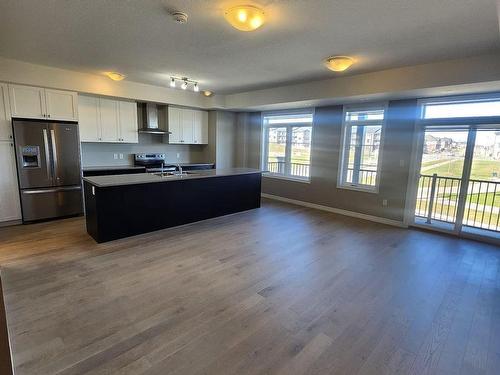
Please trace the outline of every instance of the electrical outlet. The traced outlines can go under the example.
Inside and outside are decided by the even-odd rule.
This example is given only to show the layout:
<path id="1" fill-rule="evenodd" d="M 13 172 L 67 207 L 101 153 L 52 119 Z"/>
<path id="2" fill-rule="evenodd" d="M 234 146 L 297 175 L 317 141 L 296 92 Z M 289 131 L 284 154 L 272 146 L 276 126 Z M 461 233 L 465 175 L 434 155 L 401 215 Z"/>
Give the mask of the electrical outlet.
<path id="1" fill-rule="evenodd" d="M 180 157 L 180 153 L 177 153 L 176 156 L 178 160 Z"/>
<path id="2" fill-rule="evenodd" d="M 120 153 L 119 155 L 119 159 L 123 159 L 124 157 L 123 153 Z"/>
<path id="3" fill-rule="evenodd" d="M 387 199 L 383 199 L 382 202 L 382 204 L 385 208 L 388 204 L 388 200 Z"/>
<path id="4" fill-rule="evenodd" d="M 113 159 L 116 160 L 118 159 L 118 154 L 116 153 L 113 154 Z"/>
<path id="5" fill-rule="evenodd" d="M 404 167 L 405 165 L 405 160 L 404 159 L 400 159 L 399 163 L 400 167 Z"/>

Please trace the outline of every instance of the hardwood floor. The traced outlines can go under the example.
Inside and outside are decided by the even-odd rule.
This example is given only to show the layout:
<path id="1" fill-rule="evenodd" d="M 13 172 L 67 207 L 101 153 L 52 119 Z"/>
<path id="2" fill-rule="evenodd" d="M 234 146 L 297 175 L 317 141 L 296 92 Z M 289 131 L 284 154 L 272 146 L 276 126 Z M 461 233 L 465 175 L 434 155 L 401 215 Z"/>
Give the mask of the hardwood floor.
<path id="1" fill-rule="evenodd" d="M 500 367 L 500 250 L 493 246 L 436 234 L 396 228 L 296 206 L 265 200 L 260 209 L 98 245 L 85 233 L 83 218 L 0 229 L 0 259 L 8 322 L 16 374 L 201 374 L 497 374 Z"/>

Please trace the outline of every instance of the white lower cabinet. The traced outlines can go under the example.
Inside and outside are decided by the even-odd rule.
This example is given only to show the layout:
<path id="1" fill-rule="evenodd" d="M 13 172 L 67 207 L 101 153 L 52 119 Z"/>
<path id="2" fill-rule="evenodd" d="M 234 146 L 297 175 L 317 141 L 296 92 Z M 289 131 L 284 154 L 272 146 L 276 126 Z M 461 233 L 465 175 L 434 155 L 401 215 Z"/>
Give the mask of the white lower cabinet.
<path id="1" fill-rule="evenodd" d="M 138 143 L 138 130 L 137 103 L 130 101 L 123 101 L 84 95 L 80 95 L 79 100 L 79 118 L 80 136 L 81 142 L 97 142 L 120 143 Z"/>
<path id="2" fill-rule="evenodd" d="M 208 112 L 204 111 L 172 107 L 168 107 L 168 116 L 169 142 L 171 144 L 208 144 Z"/>
<path id="3" fill-rule="evenodd" d="M 0 160 L 2 161 L 0 164 L 0 222 L 17 220 L 21 219 L 21 212 L 18 187 L 14 147 L 13 143 L 8 141 L 0 141 Z"/>

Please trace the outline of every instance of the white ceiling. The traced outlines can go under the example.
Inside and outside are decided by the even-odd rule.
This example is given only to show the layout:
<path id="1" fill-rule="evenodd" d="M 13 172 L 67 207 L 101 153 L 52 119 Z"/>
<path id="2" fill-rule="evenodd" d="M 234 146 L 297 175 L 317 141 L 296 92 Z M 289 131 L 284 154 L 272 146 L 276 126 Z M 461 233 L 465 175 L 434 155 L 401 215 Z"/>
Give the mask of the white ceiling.
<path id="1" fill-rule="evenodd" d="M 500 50 L 499 27 L 495 0 L 271 0 L 236 2 L 257 4 L 264 8 L 269 20 L 261 29 L 248 33 L 237 31 L 224 21 L 223 10 L 236 4 L 234 0 L 212 0 L 0 0 L 0 56 L 40 64 L 93 73 L 114 70 L 126 74 L 128 80 L 158 85 L 168 85 L 169 75 L 187 76 L 200 82 L 200 86 L 221 93 L 231 93 L 297 82 L 336 77 L 321 64 L 328 55 L 352 55 L 359 61 L 346 75 L 486 53 Z M 188 24 L 178 25 L 169 17 L 168 9 L 182 10 L 190 15 Z"/>

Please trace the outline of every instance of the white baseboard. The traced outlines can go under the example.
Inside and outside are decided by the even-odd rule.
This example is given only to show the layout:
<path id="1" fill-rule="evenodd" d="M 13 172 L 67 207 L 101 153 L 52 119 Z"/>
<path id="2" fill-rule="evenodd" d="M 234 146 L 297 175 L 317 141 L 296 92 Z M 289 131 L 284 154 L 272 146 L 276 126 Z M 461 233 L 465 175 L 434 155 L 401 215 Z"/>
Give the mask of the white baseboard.
<path id="1" fill-rule="evenodd" d="M 394 226 L 404 228 L 409 228 L 401 221 L 393 220 L 376 216 L 369 215 L 351 211 L 326 206 L 303 201 L 278 196 L 265 193 L 261 193 L 262 197 L 275 200 L 311 208 L 325 211 L 356 218 Z"/>
<path id="2" fill-rule="evenodd" d="M 16 225 L 22 224 L 22 220 L 18 219 L 20 220 L 16 220 L 6 221 L 0 222 L 0 227 L 4 227 Z"/>

